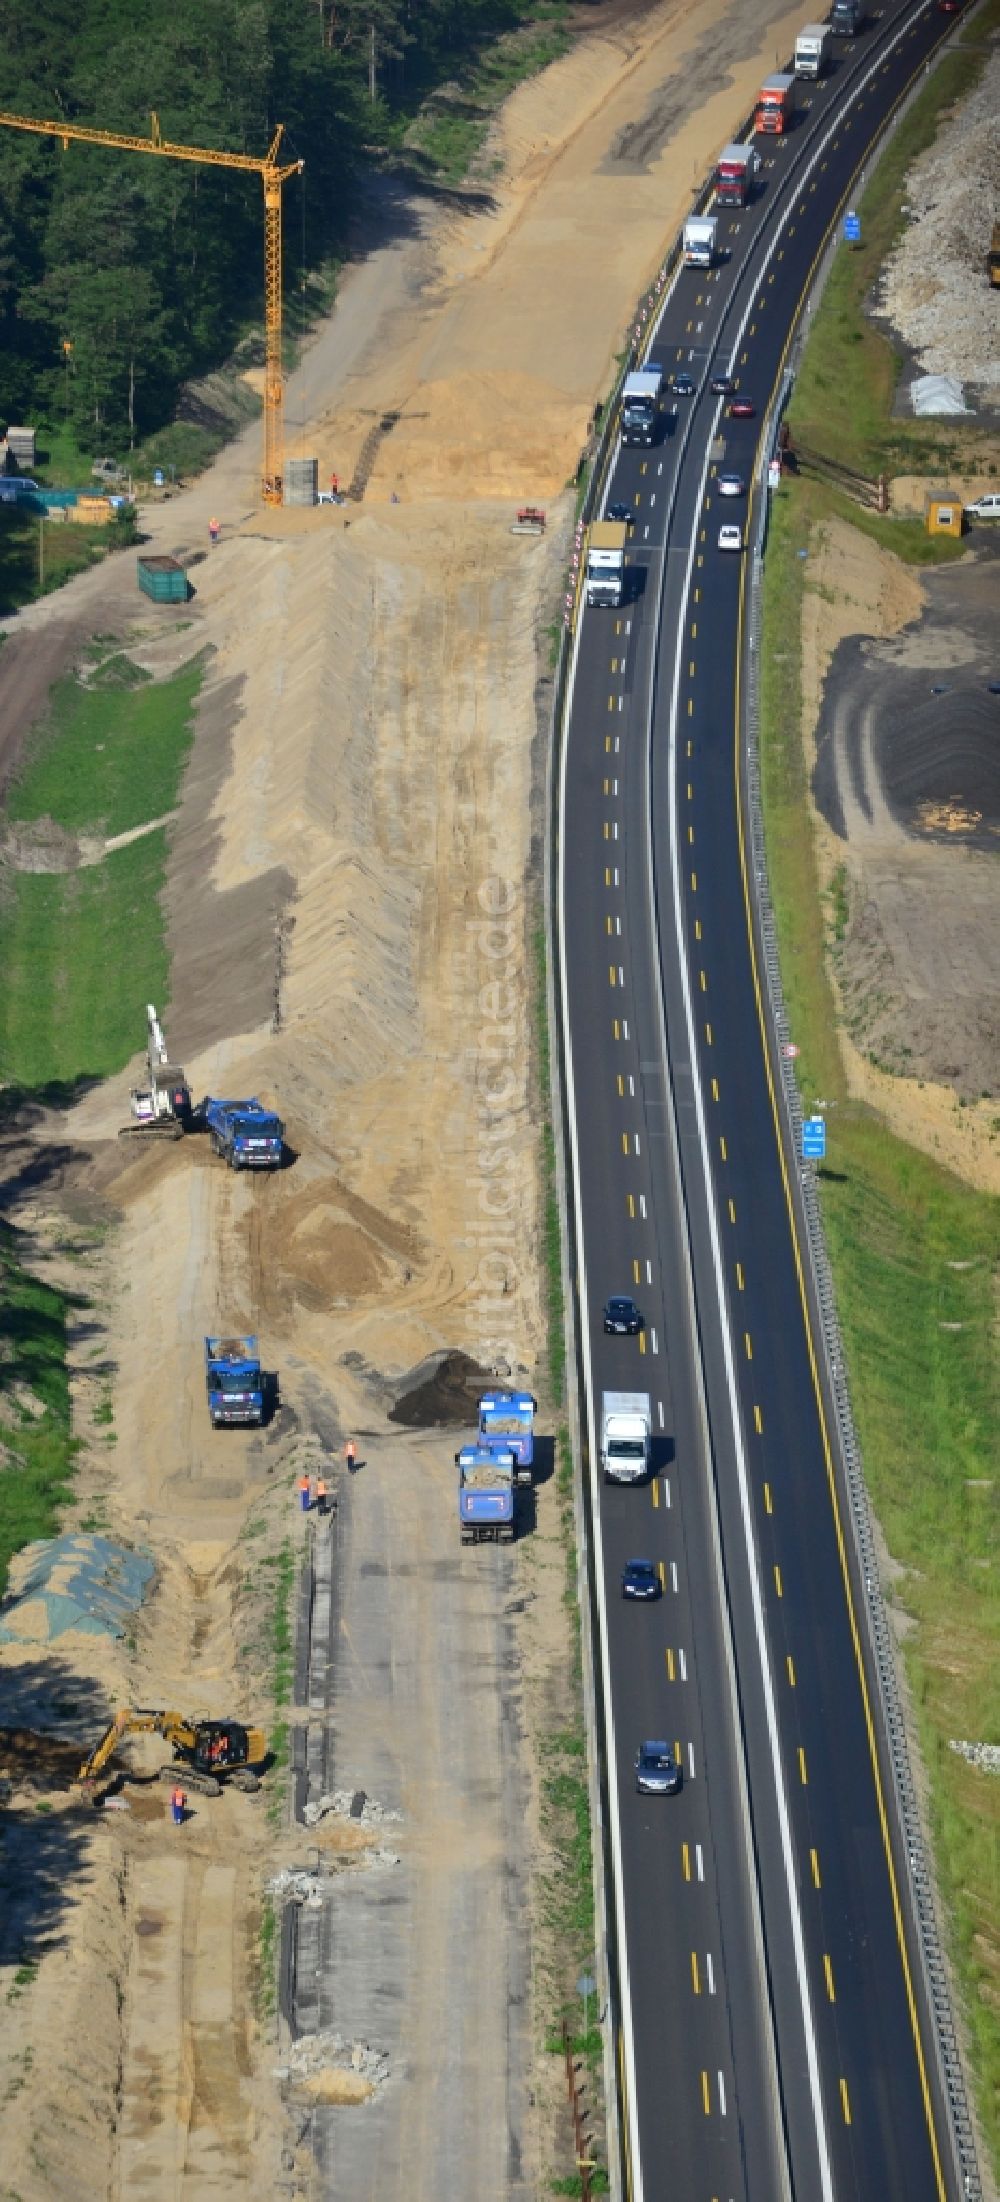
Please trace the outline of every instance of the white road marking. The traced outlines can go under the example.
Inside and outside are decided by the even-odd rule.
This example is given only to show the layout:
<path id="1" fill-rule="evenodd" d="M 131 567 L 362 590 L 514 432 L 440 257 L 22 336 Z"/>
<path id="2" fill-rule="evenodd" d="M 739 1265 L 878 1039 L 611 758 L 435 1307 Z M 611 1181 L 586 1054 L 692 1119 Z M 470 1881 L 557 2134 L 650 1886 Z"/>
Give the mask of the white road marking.
<path id="1" fill-rule="evenodd" d="M 646 1279 L 647 1283 L 652 1284 L 652 1279 L 651 1262 L 647 1257 L 646 1266 Z M 660 1416 L 662 1427 L 662 1406 Z"/>
<path id="2" fill-rule="evenodd" d="M 678 1662 L 681 1681 L 687 1681 L 686 1657 L 683 1648 L 678 1648 Z"/>
<path id="3" fill-rule="evenodd" d="M 664 1411 L 662 1401 L 658 1399 L 657 1404 L 659 1426 L 662 1430 L 664 1427 Z"/>
<path id="4" fill-rule="evenodd" d="M 665 1476 L 662 1479 L 665 1505 L 668 1510 L 671 1506 L 671 1490 L 669 1478 Z"/>
<path id="5" fill-rule="evenodd" d="M 706 1953 L 706 1974 L 709 1994 L 713 1996 L 716 1992 L 714 1977 L 714 1970 L 712 1958 L 710 1953 Z"/>
<path id="6" fill-rule="evenodd" d="M 717 2074 L 721 2114 L 726 2115 L 727 2106 L 724 2079 L 721 2070 Z"/>
<path id="7" fill-rule="evenodd" d="M 689 1777 L 692 1781 L 695 1777 L 695 1768 L 693 1748 L 693 1743 L 689 1741 L 688 1746 L 688 1755 Z"/>
<path id="8" fill-rule="evenodd" d="M 655 1329 L 651 1329 L 650 1334 L 651 1350 L 654 1355 L 658 1355 L 658 1347 L 657 1334 Z"/>
<path id="9" fill-rule="evenodd" d="M 640 1203 L 640 1215 L 642 1219 L 646 1218 L 647 1211 L 646 1206 L 645 1196 L 641 1193 L 639 1197 Z"/>
<path id="10" fill-rule="evenodd" d="M 704 1864 L 702 1846 L 696 1843 L 695 1849 L 697 1878 L 699 1882 L 704 1882 L 705 1878 Z"/>
<path id="11" fill-rule="evenodd" d="M 678 1593 L 678 1578 L 676 1562 L 670 1562 L 672 1589 L 675 1595 Z"/>

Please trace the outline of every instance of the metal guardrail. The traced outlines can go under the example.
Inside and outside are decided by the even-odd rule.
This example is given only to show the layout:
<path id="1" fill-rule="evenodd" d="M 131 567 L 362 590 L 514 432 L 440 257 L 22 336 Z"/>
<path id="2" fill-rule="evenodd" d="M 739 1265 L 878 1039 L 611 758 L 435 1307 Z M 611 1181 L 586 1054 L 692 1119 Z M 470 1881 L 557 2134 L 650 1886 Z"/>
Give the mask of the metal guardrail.
<path id="1" fill-rule="evenodd" d="M 773 1052 L 804 1232 L 804 1243 L 821 1324 L 820 1340 L 836 1423 L 835 1440 L 840 1457 L 864 1605 L 864 1620 L 897 1816 L 905 1848 L 912 1912 L 917 1927 L 926 1992 L 935 2032 L 943 2096 L 949 2116 L 964 2202 L 982 2202 L 983 2192 L 963 2068 L 908 1745 L 894 1646 L 884 1598 L 861 1453 L 852 1411 L 832 1273 L 825 1240 L 814 1167 L 801 1161 L 803 1110 L 794 1060 L 783 1052 L 792 1040 L 782 987 L 775 920 L 766 864 L 759 747 L 759 680 L 761 629 L 761 589 L 770 497 L 766 488 L 760 498 L 752 555 L 744 687 L 744 774 L 751 882 L 765 982 L 766 1001 L 775 1041 Z M 795 377 L 787 370 L 761 445 L 770 456 Z"/>

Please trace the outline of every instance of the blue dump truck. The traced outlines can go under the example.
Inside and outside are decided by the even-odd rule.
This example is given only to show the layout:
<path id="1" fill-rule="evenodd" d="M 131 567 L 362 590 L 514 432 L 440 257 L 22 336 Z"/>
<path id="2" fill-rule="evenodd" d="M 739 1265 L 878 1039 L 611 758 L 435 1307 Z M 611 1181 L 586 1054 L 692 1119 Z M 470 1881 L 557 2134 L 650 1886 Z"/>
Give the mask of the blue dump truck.
<path id="1" fill-rule="evenodd" d="M 463 1447 L 455 1456 L 459 1474 L 460 1533 L 462 1543 L 514 1541 L 515 1462 L 513 1453 L 508 1449 L 501 1451 L 475 1443 Z"/>
<path id="2" fill-rule="evenodd" d="M 251 1335 L 209 1336 L 205 1338 L 206 1382 L 210 1415 L 213 1427 L 236 1425 L 261 1425 L 263 1417 L 263 1384 L 256 1337 Z"/>
<path id="3" fill-rule="evenodd" d="M 496 1451 L 508 1450 L 514 1455 L 517 1483 L 530 1483 L 533 1458 L 533 1426 L 536 1403 L 532 1395 L 508 1390 L 498 1390 L 482 1396 L 479 1402 L 478 1433 L 480 1445 Z"/>
<path id="4" fill-rule="evenodd" d="M 200 1113 L 208 1130 L 214 1152 L 224 1155 L 231 1168 L 279 1168 L 283 1159 L 284 1128 L 280 1119 L 257 1099 L 226 1100 L 207 1097 L 201 1105 Z"/>

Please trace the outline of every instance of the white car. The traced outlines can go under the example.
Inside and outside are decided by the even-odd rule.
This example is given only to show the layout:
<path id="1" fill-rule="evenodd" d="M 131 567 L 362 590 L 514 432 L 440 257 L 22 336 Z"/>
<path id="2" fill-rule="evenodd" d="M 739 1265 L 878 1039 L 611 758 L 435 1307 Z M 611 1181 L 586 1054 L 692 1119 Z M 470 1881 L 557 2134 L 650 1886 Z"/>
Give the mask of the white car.
<path id="1" fill-rule="evenodd" d="M 1000 519 L 1000 492 L 992 492 L 984 494 L 964 508 L 966 515 L 978 519 Z"/>
<path id="2" fill-rule="evenodd" d="M 743 530 L 737 525 L 728 524 L 720 527 L 718 538 L 718 547 L 720 551 L 730 551 L 741 552 L 743 547 Z"/>
<path id="3" fill-rule="evenodd" d="M 740 497 L 744 495 L 746 487 L 743 477 L 736 471 L 727 470 L 719 473 L 716 482 L 717 494 L 722 497 Z"/>

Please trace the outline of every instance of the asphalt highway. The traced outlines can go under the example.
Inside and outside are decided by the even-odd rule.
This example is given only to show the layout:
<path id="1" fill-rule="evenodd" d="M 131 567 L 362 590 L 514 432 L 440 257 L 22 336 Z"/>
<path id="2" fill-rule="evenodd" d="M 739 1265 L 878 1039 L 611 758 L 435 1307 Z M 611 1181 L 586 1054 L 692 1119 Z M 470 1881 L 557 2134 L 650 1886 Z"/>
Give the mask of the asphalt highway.
<path id="1" fill-rule="evenodd" d="M 649 350 L 668 373 L 688 369 L 697 391 L 672 402 L 653 448 L 619 452 L 605 494 L 632 507 L 630 586 L 622 608 L 580 611 L 558 817 L 559 940 L 599 1637 L 605 1683 L 606 1789 L 615 1886 L 627 2193 L 649 2198 L 932 2202 L 954 2191 L 953 2171 L 876 1759 L 768 1078 L 748 926 L 736 775 L 744 558 L 717 548 L 720 524 L 748 524 L 748 499 L 719 497 L 720 464 L 753 479 L 761 420 L 734 420 L 707 382 L 722 367 L 765 408 L 824 234 L 878 126 L 939 43 L 945 20 L 928 7 L 878 16 L 856 42 L 835 41 L 835 70 L 813 88 L 788 138 L 758 140 L 765 166 L 751 206 L 719 210 L 721 264 L 678 273 Z M 636 1488 L 603 1485 L 595 1461 L 602 1389 L 648 1391 L 655 1430 L 651 1476 Z M 656 1736 L 674 1743 L 685 1773 L 679 1797 L 639 1797 L 632 1768 L 638 1743 Z M 646 1319 L 638 1340 L 605 1337 L 601 1307 L 611 1292 L 632 1292 Z M 621 1600 L 621 1568 L 634 1555 L 658 1564 L 663 1595 L 647 1607 Z"/>

